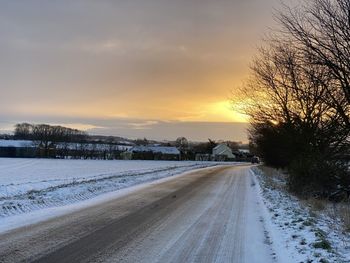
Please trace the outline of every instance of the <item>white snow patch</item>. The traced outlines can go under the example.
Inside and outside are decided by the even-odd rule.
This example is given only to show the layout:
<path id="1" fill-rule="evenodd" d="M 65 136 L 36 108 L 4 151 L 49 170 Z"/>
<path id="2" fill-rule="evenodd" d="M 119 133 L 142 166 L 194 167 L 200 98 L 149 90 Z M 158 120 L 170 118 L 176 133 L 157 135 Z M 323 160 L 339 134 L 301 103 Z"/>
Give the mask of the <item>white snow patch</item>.
<path id="1" fill-rule="evenodd" d="M 261 218 L 260 219 L 264 226 L 266 242 L 269 242 L 275 254 L 276 261 L 280 263 L 294 263 L 293 257 L 288 250 L 288 245 L 284 241 L 282 236 L 280 232 L 276 227 L 276 226 L 271 219 L 271 216 L 267 206 L 266 207 L 266 202 L 262 194 L 262 190 L 259 182 L 256 178 L 252 170 L 250 170 L 252 183 L 255 186 L 257 198 L 260 209 L 260 214 Z"/>
<path id="2" fill-rule="evenodd" d="M 78 160 L 46 159 L 34 159 L 0 158 L 0 198 L 8 197 L 33 191 L 38 191 L 52 187 L 91 180 L 96 180 L 113 176 L 124 176 L 150 172 L 180 168 L 195 168 L 198 166 L 203 167 L 215 165 L 218 163 L 206 162 L 190 162 L 168 161 L 136 161 L 114 160 Z"/>
<path id="3" fill-rule="evenodd" d="M 266 183 L 265 176 L 259 168 L 252 168 L 252 173 L 259 183 L 257 188 L 260 193 L 261 199 L 265 206 L 265 219 L 269 227 L 269 232 L 274 243 L 275 251 L 283 251 L 284 255 L 278 255 L 279 259 L 288 260 L 285 262 L 350 262 L 350 235 L 342 232 L 338 227 L 341 222 L 336 222 L 325 215 L 319 216 L 314 215 L 307 207 L 303 206 L 297 198 L 278 188 L 272 189 L 271 185 Z M 331 249 L 321 248 L 316 248 L 315 245 L 323 241 L 330 243 Z"/>

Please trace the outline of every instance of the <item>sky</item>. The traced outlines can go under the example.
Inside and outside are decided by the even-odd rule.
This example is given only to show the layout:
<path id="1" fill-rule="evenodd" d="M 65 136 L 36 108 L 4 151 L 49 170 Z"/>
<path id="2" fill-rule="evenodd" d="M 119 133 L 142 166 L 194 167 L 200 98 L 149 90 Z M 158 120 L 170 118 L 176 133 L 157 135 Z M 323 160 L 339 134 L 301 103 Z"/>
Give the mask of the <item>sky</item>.
<path id="1" fill-rule="evenodd" d="M 64 125 L 85 130 L 93 134 L 113 135 L 134 138 L 146 137 L 151 139 L 168 140 L 183 136 L 195 141 L 201 141 L 209 139 L 247 141 L 247 117 L 233 110 L 230 101 L 236 90 L 248 76 L 250 62 L 262 38 L 274 24 L 272 14 L 280 5 L 280 0 L 127 0 L 49 0 L 0 0 L 0 133 L 11 131 L 16 122 L 48 123 Z"/>

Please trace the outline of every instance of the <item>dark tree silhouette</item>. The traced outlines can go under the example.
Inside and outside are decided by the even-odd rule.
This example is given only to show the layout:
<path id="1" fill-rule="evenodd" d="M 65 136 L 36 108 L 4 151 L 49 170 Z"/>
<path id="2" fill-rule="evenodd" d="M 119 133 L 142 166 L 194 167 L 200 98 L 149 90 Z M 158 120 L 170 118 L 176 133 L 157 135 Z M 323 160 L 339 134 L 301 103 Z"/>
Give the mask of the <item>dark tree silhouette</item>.
<path id="1" fill-rule="evenodd" d="M 293 191 L 306 194 L 313 191 L 317 191 L 328 194 L 341 185 L 346 188 L 350 186 L 350 178 L 346 158 L 350 153 L 350 128 L 349 124 L 350 116 L 349 98 L 350 86 L 350 52 L 349 1 L 341 0 L 314 0 L 307 2 L 304 7 L 297 10 L 288 9 L 280 14 L 279 19 L 282 30 L 273 33 L 271 38 L 266 41 L 266 46 L 261 48 L 251 67 L 251 80 L 241 89 L 247 100 L 245 111 L 250 117 L 251 121 L 250 137 L 251 145 L 267 164 L 277 167 L 287 168 L 289 175 L 289 186 Z"/>

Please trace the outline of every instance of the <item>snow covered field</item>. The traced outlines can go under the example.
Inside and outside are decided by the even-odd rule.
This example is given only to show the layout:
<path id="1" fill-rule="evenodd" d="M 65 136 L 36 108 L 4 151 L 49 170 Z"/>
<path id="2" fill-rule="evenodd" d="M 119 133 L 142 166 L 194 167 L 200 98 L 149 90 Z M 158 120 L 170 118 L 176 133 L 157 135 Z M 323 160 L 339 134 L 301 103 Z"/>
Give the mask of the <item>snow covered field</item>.
<path id="1" fill-rule="evenodd" d="M 325 214 L 316 214 L 300 202 L 301 201 L 284 190 L 285 181 L 278 178 L 271 178 L 267 176 L 258 168 L 252 168 L 253 173 L 258 180 L 259 191 L 263 202 L 267 209 L 267 221 L 271 222 L 271 229 L 270 234 L 280 237 L 271 239 L 278 242 L 280 247 L 293 262 L 321 262 L 325 263 L 330 262 L 350 262 L 350 233 L 344 231 L 341 227 L 341 222 L 331 218 Z"/>
<path id="2" fill-rule="evenodd" d="M 190 167 L 214 165 L 211 163 L 188 162 L 168 161 L 136 161 L 114 160 L 71 160 L 49 159 L 27 159 L 5 158 L 0 158 L 0 197 L 15 195 L 26 191 L 42 189 L 72 182 L 84 181 L 94 179 L 100 179 L 106 177 L 118 175 L 126 175 L 144 172 L 158 171 L 164 169 L 172 169 L 184 167 Z"/>
<path id="3" fill-rule="evenodd" d="M 6 217 L 51 207 L 61 206 L 92 198 L 101 194 L 114 191 L 142 183 L 151 181 L 181 173 L 194 169 L 207 167 L 216 165 L 219 163 L 207 162 L 187 162 L 165 161 L 129 161 L 113 160 L 109 161 L 97 160 L 64 160 L 42 159 L 22 159 L 0 158 L 0 219 Z"/>

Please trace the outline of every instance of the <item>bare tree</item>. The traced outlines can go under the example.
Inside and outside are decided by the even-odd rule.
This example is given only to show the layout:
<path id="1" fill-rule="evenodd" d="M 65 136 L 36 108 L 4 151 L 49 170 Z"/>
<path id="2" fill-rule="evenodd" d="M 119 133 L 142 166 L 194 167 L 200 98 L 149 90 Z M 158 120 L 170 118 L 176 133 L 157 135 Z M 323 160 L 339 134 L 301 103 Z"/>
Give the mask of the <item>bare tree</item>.
<path id="1" fill-rule="evenodd" d="M 180 159 L 184 160 L 188 159 L 188 154 L 189 144 L 188 140 L 184 137 L 178 137 L 175 142 L 175 146 L 178 148 L 181 154 L 180 157 Z"/>
<path id="2" fill-rule="evenodd" d="M 63 157 L 68 153 L 69 147 L 69 143 L 74 142 L 82 142 L 86 139 L 87 135 L 85 132 L 78 130 L 60 126 L 55 126 L 44 124 L 34 124 L 23 123 L 15 125 L 15 138 L 20 139 L 27 139 L 32 140 L 37 147 L 39 151 L 39 155 L 42 157 L 55 157 L 57 153 L 57 147 L 60 143 L 60 149 L 59 154 Z"/>
<path id="3" fill-rule="evenodd" d="M 314 189 L 329 190 L 334 189 L 339 182 L 338 178 L 344 178 L 346 171 L 342 162 L 340 161 L 345 151 L 349 151 L 348 139 L 350 134 L 350 129 L 346 128 L 343 113 L 335 107 L 330 96 L 329 91 L 334 84 L 334 77 L 324 65 L 315 63 L 313 58 L 306 49 L 302 49 L 291 39 L 276 36 L 268 41 L 266 47 L 259 50 L 259 54 L 252 63 L 252 76 L 248 84 L 242 88 L 247 98 L 246 113 L 251 116 L 252 127 L 250 131 L 250 140 L 259 152 L 269 164 L 288 168 L 290 175 L 290 184 L 293 190 L 299 191 L 309 187 Z M 347 184 L 349 180 L 341 180 Z M 337 101 L 343 106 L 343 101 Z"/>
<path id="4" fill-rule="evenodd" d="M 181 150 L 185 150 L 187 149 L 189 145 L 188 140 L 184 137 L 180 137 L 176 139 L 175 144 L 176 147 Z"/>
<path id="5" fill-rule="evenodd" d="M 20 123 L 15 125 L 14 137 L 17 139 L 30 140 L 31 138 L 33 126 L 31 124 L 27 123 Z"/>
<path id="6" fill-rule="evenodd" d="M 280 13 L 278 17 L 281 24 L 284 37 L 293 42 L 296 47 L 304 52 L 309 58 L 310 63 L 317 66 L 323 66 L 331 80 L 324 87 L 328 96 L 327 101 L 338 113 L 341 117 L 345 126 L 350 129 L 350 0 L 313 0 L 298 9 L 292 9 L 287 7 Z"/>

